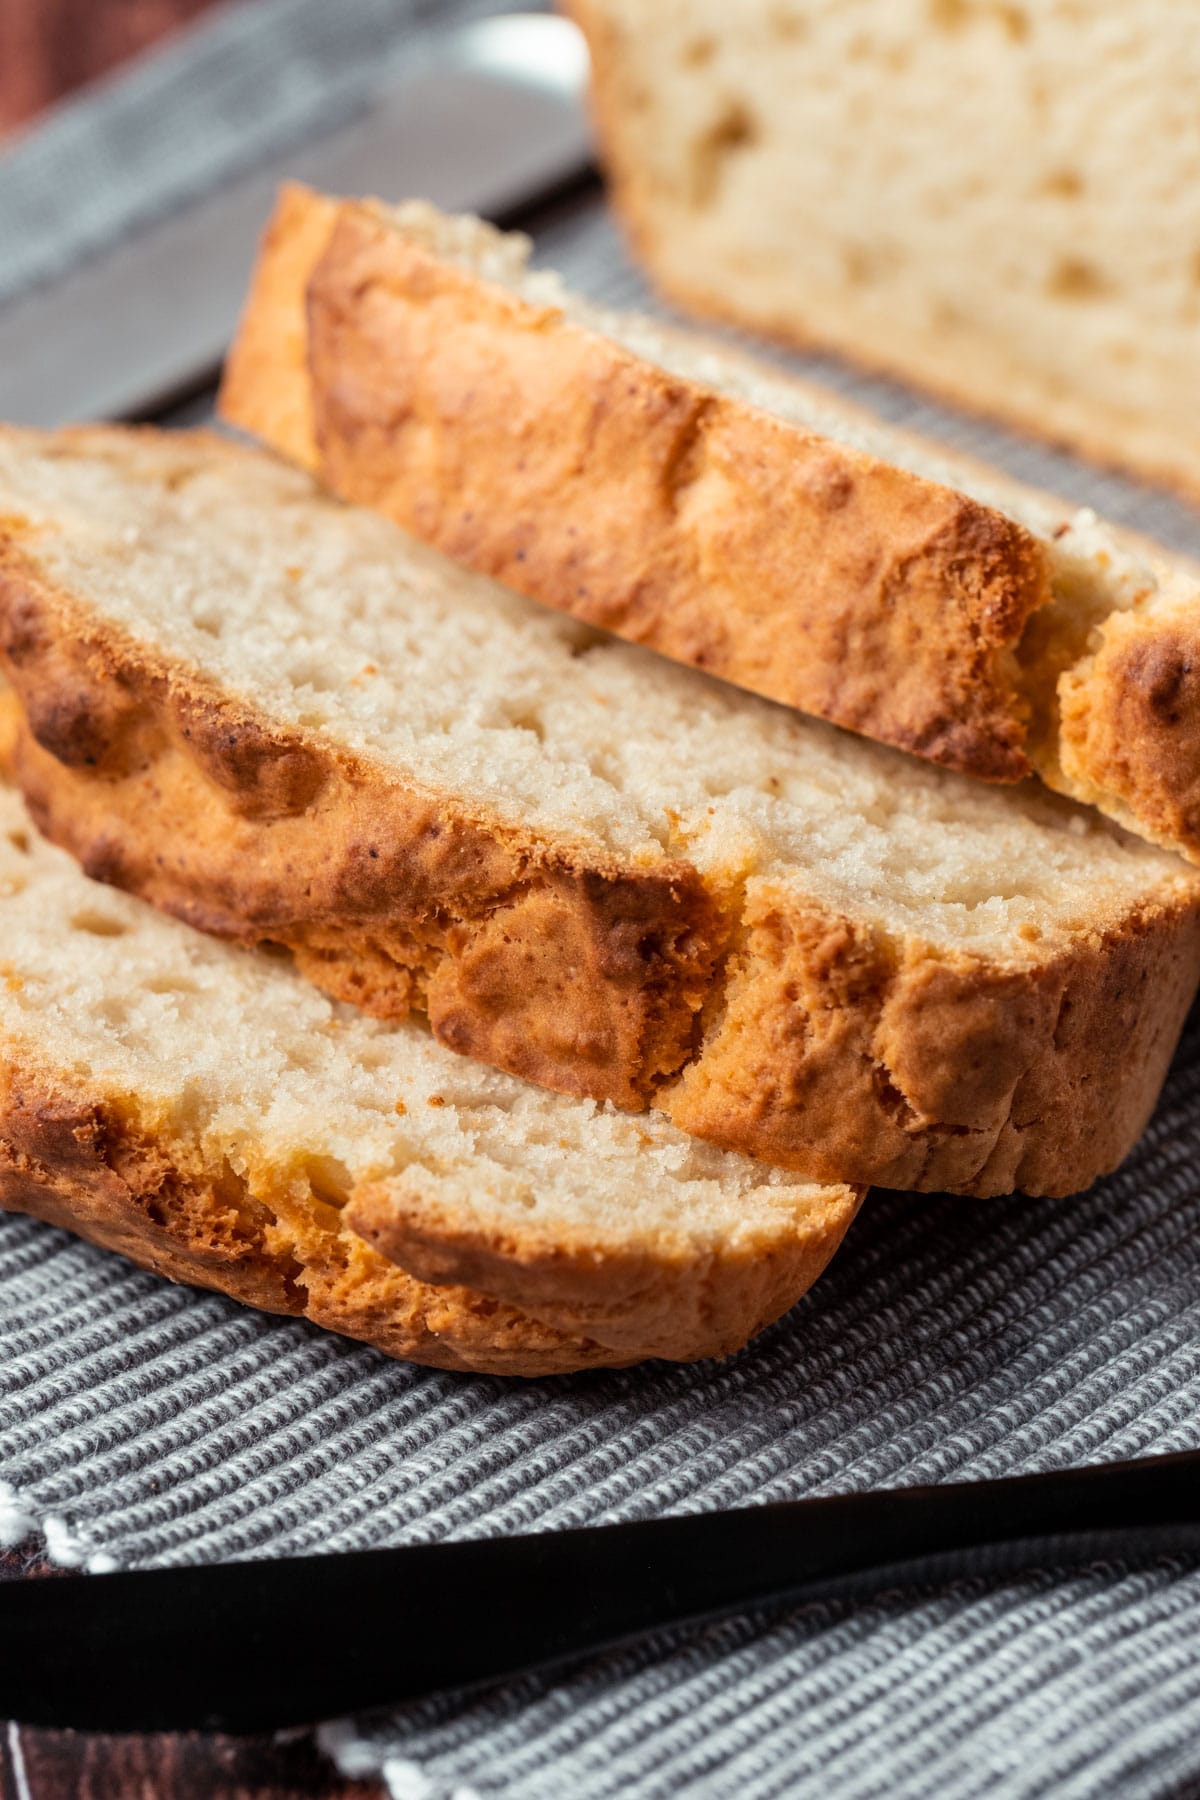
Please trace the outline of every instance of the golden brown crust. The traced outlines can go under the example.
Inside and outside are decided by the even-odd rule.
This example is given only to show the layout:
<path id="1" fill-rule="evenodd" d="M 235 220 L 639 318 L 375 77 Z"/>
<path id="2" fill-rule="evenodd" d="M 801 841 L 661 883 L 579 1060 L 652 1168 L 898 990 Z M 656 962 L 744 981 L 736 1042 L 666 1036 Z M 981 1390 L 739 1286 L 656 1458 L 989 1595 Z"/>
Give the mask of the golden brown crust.
<path id="1" fill-rule="evenodd" d="M 994 780 L 1017 780 L 1029 772 L 1012 653 L 1030 613 L 1049 598 L 1044 550 L 1021 526 L 975 501 L 658 369 L 607 339 L 432 256 L 367 205 L 341 202 L 329 232 L 329 201 L 290 189 L 270 230 L 220 404 L 225 417 L 311 467 L 342 497 L 373 506 L 451 555 L 549 605 L 787 704 L 934 760 Z M 305 279 L 304 258 L 326 231 L 329 240 Z M 315 464 L 302 395 L 307 389 L 318 450 Z M 307 359 L 296 328 L 307 293 Z"/>
<path id="2" fill-rule="evenodd" d="M 1126 613 L 1114 610 L 1104 627 L 1100 653 L 1083 657 L 1060 678 L 1052 719 L 1040 745 L 1027 732 L 1024 747 L 1037 774 L 1056 790 L 1098 808 L 1132 832 L 1200 864 L 1200 694 L 1195 673 L 1200 666 L 1200 632 L 1178 616 L 1163 624 L 1152 612 Z M 1185 499 L 1200 500 L 1200 483 L 1176 463 L 1131 457 L 1103 426 L 1047 429 L 1044 414 L 1005 405 L 998 396 L 988 402 L 987 411 L 1020 429 L 1034 431 L 1095 461 L 1176 489 Z M 756 319 L 750 322 L 723 298 L 664 277 L 659 285 L 678 303 L 696 313 L 735 325 L 749 325 L 787 345 L 803 349 L 822 348 L 823 341 L 801 333 L 792 321 Z M 979 410 L 981 400 L 968 381 L 952 379 L 952 365 L 943 358 L 934 367 L 917 370 L 921 383 L 954 404 Z M 839 341 L 833 348 L 878 372 L 913 379 L 912 363 L 867 356 L 859 345 Z M 1020 680 L 1028 712 L 1037 713 L 1037 693 L 1053 666 Z M 1122 528 L 1113 535 L 1153 561 L 1165 555 L 1159 547 Z M 626 219 L 639 246 L 647 236 L 631 212 Z M 993 490 L 1001 483 L 988 471 Z M 1073 509 L 1063 501 L 1063 517 Z"/>
<path id="3" fill-rule="evenodd" d="M 635 1231 L 620 1246 L 607 1243 L 601 1255 L 590 1240 L 557 1226 L 552 1232 L 523 1223 L 516 1232 L 498 1232 L 493 1225 L 475 1222 L 455 1196 L 425 1181 L 362 1187 L 346 1212 L 346 1224 L 383 1254 L 422 1280 L 470 1286 L 527 1311 L 549 1326 L 596 1338 L 612 1350 L 680 1360 L 732 1351 L 786 1310 L 823 1272 L 857 1210 L 859 1193 L 834 1185 L 787 1237 L 731 1228 L 726 1239 L 702 1255 L 688 1239 L 686 1220 L 677 1233 Z"/>
<path id="4" fill-rule="evenodd" d="M 0 1206 L 62 1227 L 174 1280 L 210 1288 L 263 1310 L 296 1316 L 371 1344 L 389 1355 L 442 1368 L 527 1376 L 624 1365 L 650 1357 L 689 1360 L 729 1353 L 792 1305 L 822 1270 L 855 1214 L 857 1195 L 836 1189 L 791 1243 L 780 1233 L 763 1256 L 716 1253 L 708 1260 L 661 1248 L 612 1256 L 562 1241 L 556 1256 L 545 1246 L 492 1244 L 489 1254 L 466 1255 L 452 1215 L 442 1253 L 431 1216 L 437 1209 L 436 1183 L 417 1170 L 400 1185 L 367 1185 L 338 1207 L 300 1172 L 263 1169 L 241 1178 L 225 1162 L 215 1168 L 197 1144 L 139 1116 L 137 1097 L 90 1091 L 77 1078 L 52 1072 L 26 1046 L 8 1043 L 0 1076 Z M 422 1210 L 422 1181 L 430 1179 L 434 1197 L 415 1238 L 395 1221 Z M 528 1306 L 512 1305 L 505 1296 L 513 1286 L 528 1289 Z M 482 1279 L 468 1287 L 460 1272 L 469 1261 Z"/>
<path id="5" fill-rule="evenodd" d="M 0 652 L 26 715 L 17 725 L 13 767 L 39 825 L 96 876 L 128 888 L 195 925 L 244 942 L 285 942 L 318 985 L 386 1013 L 425 1006 L 442 1041 L 550 1086 L 660 1108 L 688 1131 L 815 1178 L 977 1192 L 1078 1190 L 1112 1167 L 1134 1142 L 1159 1086 L 1200 967 L 1200 908 L 1193 890 L 1164 883 L 1163 903 L 1013 968 L 842 918 L 799 890 L 707 891 L 697 869 L 680 861 L 653 871 L 582 859 L 578 844 L 539 843 L 443 798 L 415 794 L 374 764 L 334 750 L 320 738 L 282 729 L 173 664 L 159 662 L 44 580 L 27 552 L 12 544 L 0 560 Z M 1063 999 L 1094 1020 L 1091 1033 L 1062 1032 Z"/>
<path id="6" fill-rule="evenodd" d="M 873 1180 L 889 1187 L 988 1194 L 1013 1190 L 1065 1196 L 1118 1165 L 1148 1121 L 1195 990 L 1200 928 L 1194 906 L 1150 906 L 1031 969 L 1007 969 L 911 942 L 903 947 L 816 908 L 805 913 L 784 893 L 757 893 L 743 923 L 744 945 L 729 974 L 721 1017 L 711 1024 L 704 1051 L 671 1092 L 668 1111 L 680 1128 L 791 1166 L 801 1151 L 806 1173 L 819 1180 L 855 1164 L 853 1139 L 863 1119 L 871 1119 Z"/>
<path id="7" fill-rule="evenodd" d="M 175 1281 L 210 1288 L 260 1309 L 296 1316 L 371 1344 L 388 1355 L 437 1367 L 518 1375 L 539 1375 L 637 1360 L 544 1326 L 527 1315 L 460 1287 L 436 1288 L 416 1281 L 343 1226 L 335 1209 L 319 1201 L 304 1185 L 280 1183 L 267 1205 L 227 1168 L 207 1168 L 194 1147 L 140 1127 L 133 1108 L 85 1091 L 10 1043 L 0 1073 L 0 1207 L 57 1225 Z"/>
<path id="8" fill-rule="evenodd" d="M 1113 614 L 1101 628 L 1097 649 L 1059 677 L 1057 692 L 1058 731 L 1056 748 L 1058 785 L 1097 804 L 1145 837 L 1182 851 L 1192 862 L 1200 862 L 1200 620 L 1188 610 L 1135 610 Z"/>
<path id="9" fill-rule="evenodd" d="M 39 824 L 96 878 L 130 890 L 197 927 L 240 942 L 285 944 L 317 985 L 382 1017 L 402 1018 L 414 1006 L 427 1011 L 436 1035 L 450 1047 L 564 1092 L 637 1106 L 689 1053 L 694 1021 L 724 947 L 726 924 L 692 867 L 667 857 L 654 868 L 633 868 L 573 842 L 548 843 L 390 777 L 378 765 L 276 724 L 181 668 L 156 661 L 45 582 L 30 557 L 0 534 L 0 652 L 26 717 L 14 751 L 18 777 Z"/>

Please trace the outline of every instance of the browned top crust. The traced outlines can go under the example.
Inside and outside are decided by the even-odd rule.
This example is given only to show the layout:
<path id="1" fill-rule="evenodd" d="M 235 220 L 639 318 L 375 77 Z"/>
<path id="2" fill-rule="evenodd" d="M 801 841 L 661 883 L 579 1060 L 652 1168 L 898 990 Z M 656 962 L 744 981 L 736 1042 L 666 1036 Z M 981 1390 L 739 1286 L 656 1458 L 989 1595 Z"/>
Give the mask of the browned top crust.
<path id="1" fill-rule="evenodd" d="M 285 189 L 267 235 L 220 399 L 223 416 L 313 469 L 340 496 L 375 507 L 462 562 L 554 607 L 798 709 L 991 781 L 1017 781 L 1029 772 L 1013 653 L 1030 613 L 1049 599 L 1044 549 L 1019 524 L 967 497 L 659 369 L 605 337 L 427 252 L 367 204 L 331 201 L 296 187 Z"/>
<path id="2" fill-rule="evenodd" d="M 30 552 L 10 539 L 0 559 L 0 651 L 24 711 L 15 728 L 14 769 L 40 827 L 98 876 L 222 937 L 287 945 L 316 984 L 385 1017 L 423 1008 L 442 1042 L 551 1087 L 634 1106 L 654 1104 L 689 1132 L 815 1178 L 976 1193 L 1077 1191 L 1114 1166 L 1132 1146 L 1153 1105 L 1200 971 L 1200 904 L 1188 881 L 1162 880 L 1137 907 L 1121 907 L 1013 965 L 847 917 L 810 894 L 756 883 L 745 893 L 710 887 L 687 861 L 642 869 L 578 843 L 542 841 L 476 809 L 416 790 L 378 764 L 272 720 L 184 666 L 160 658 L 45 580 Z"/>

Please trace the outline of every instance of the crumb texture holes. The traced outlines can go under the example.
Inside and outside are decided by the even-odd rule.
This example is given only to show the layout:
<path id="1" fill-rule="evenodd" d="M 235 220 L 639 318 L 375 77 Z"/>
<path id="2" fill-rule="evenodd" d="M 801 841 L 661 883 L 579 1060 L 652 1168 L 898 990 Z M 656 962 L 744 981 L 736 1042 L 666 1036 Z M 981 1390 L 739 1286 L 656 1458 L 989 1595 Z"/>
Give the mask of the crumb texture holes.
<path id="1" fill-rule="evenodd" d="M 73 930 L 103 938 L 117 938 L 128 934 L 132 927 L 96 908 L 84 908 L 71 915 L 70 924 Z"/>

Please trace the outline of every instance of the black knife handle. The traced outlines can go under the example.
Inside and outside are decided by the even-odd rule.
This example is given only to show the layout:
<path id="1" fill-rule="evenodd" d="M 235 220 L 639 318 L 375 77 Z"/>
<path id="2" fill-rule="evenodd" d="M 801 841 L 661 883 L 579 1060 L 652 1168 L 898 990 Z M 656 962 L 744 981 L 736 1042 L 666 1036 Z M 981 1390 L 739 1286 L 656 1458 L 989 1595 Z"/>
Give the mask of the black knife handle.
<path id="1" fill-rule="evenodd" d="M 186 1729 L 265 1730 L 381 1707 L 445 1688 L 474 1685 L 606 1648 L 670 1624 L 716 1618 L 769 1600 L 831 1596 L 946 1578 L 1200 1550 L 1200 1451 L 984 1482 L 895 1489 L 576 1530 L 310 1557 L 120 1573 L 72 1580 L 22 1580 L 0 1584 L 0 1714 L 27 1724 L 113 1731 Z"/>

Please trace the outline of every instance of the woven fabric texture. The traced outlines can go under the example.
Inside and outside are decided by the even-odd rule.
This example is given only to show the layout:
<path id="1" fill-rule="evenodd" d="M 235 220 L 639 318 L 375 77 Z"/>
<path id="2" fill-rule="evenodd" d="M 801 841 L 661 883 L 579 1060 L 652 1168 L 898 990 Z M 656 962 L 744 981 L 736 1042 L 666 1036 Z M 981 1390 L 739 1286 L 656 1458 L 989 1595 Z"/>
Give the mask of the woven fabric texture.
<path id="1" fill-rule="evenodd" d="M 263 1318 L 216 1297 L 174 1288 L 46 1227 L 0 1217 L 0 1536 L 41 1529 L 53 1557 L 97 1570 L 546 1529 L 843 1490 L 1024 1471 L 1200 1444 L 1200 1020 L 1193 1022 L 1148 1137 L 1118 1175 L 1071 1202 L 872 1195 L 828 1275 L 793 1313 L 729 1363 L 514 1383 L 410 1369 L 296 1322 Z M 657 1639 L 566 1671 L 326 1728 L 323 1740 L 348 1774 L 381 1773 L 398 1800 L 609 1800 L 708 1799 L 1101 1796 L 1172 1800 L 1200 1793 L 1200 1566 L 1166 1562 L 875 1595 L 862 1604 L 779 1609 Z M 73 106 L 0 167 L 0 227 L 6 242 L 61 153 L 81 180 L 91 156 L 112 230 L 126 229 L 339 106 L 368 91 L 368 66 L 397 23 L 456 11 L 389 0 L 264 0 L 226 12 L 103 95 Z M 807 366 L 855 397 L 1200 554 L 1200 517 L 1174 502 L 919 400 L 893 385 L 809 358 Z M 647 299 L 599 202 L 572 202 L 542 215 L 539 253 L 599 299 L 621 304 Z M 62 231 L 47 230 L 0 282 L 37 279 L 86 253 L 78 186 Z M 128 130 L 158 143 L 165 95 L 187 92 L 177 158 L 147 187 L 145 156 L 132 182 Z M 251 82 L 229 64 L 252 43 L 271 73 L 257 124 Z M 189 118 L 210 126 L 202 164 Z"/>
<path id="2" fill-rule="evenodd" d="M 1189 1446 L 1200 1404 L 1200 1198 L 1194 1173 L 1200 1100 L 1200 1030 L 1185 1043 L 1151 1133 L 1120 1174 L 1071 1203 L 873 1195 L 823 1283 L 756 1345 L 724 1365 L 640 1370 L 521 1384 L 408 1369 L 298 1323 L 260 1318 L 220 1299 L 172 1288 L 62 1235 L 21 1220 L 0 1220 L 0 1453 L 13 1511 L 42 1523 L 59 1558 L 142 1565 L 541 1529 L 886 1484 L 967 1478 Z M 349 1769 L 386 1768 L 396 1793 L 444 1800 L 464 1785 L 502 1796 L 833 1795 L 1177 1795 L 1200 1789 L 1200 1571 L 1177 1563 L 880 1596 L 859 1607 L 814 1606 L 667 1637 L 568 1674 L 408 1708 L 381 1724 L 326 1734 Z"/>

